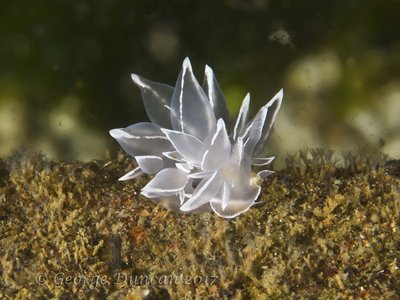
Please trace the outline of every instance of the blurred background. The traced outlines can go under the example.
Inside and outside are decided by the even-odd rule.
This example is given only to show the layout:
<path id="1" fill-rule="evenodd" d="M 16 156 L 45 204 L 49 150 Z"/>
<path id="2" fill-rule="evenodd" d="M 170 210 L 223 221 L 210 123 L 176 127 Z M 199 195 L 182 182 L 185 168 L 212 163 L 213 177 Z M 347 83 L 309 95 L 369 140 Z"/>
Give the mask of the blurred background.
<path id="1" fill-rule="evenodd" d="M 253 114 L 283 87 L 285 96 L 268 152 L 282 158 L 287 154 L 306 147 L 330 147 L 334 149 L 376 152 L 382 151 L 398 159 L 400 152 L 400 0 L 341 1 L 246 0 L 200 1 L 109 0 L 87 1 L 13 1 L 3 0 L 0 5 L 0 156 L 8 155 L 13 149 L 29 149 L 46 153 L 51 158 L 68 161 L 105 158 L 107 151 L 115 153 L 120 146 L 108 135 L 108 130 L 147 120 L 139 89 L 131 82 L 130 73 L 137 73 L 151 80 L 174 85 L 185 57 L 190 56 L 197 79 L 202 82 L 205 63 L 212 67 L 228 100 L 232 117 L 235 116 L 246 93 L 250 91 Z"/>

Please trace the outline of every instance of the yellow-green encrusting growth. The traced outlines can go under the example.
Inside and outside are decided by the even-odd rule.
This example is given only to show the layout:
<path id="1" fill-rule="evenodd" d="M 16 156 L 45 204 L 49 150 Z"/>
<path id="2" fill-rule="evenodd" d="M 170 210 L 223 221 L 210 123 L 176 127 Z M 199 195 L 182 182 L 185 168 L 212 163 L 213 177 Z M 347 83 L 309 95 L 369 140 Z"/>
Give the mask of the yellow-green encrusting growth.
<path id="1" fill-rule="evenodd" d="M 74 299 L 82 298 L 137 299 L 177 299 L 189 298 L 208 299 L 333 298 L 376 298 L 395 299 L 400 297 L 400 192 L 400 161 L 382 161 L 378 164 L 360 156 L 346 156 L 346 166 L 340 167 L 333 162 L 330 151 L 315 150 L 301 153 L 294 158 L 289 159 L 287 168 L 277 172 L 264 183 L 261 198 L 249 211 L 230 221 L 225 220 L 211 213 L 185 215 L 168 210 L 138 195 L 141 187 L 148 181 L 147 177 L 127 182 L 118 182 L 118 178 L 132 168 L 131 159 L 121 155 L 109 162 L 94 161 L 87 163 L 59 163 L 49 161 L 39 155 L 30 156 L 22 155 L 0 160 L 0 299 L 25 299 L 47 298 Z M 146 277 L 154 281 L 146 283 Z"/>

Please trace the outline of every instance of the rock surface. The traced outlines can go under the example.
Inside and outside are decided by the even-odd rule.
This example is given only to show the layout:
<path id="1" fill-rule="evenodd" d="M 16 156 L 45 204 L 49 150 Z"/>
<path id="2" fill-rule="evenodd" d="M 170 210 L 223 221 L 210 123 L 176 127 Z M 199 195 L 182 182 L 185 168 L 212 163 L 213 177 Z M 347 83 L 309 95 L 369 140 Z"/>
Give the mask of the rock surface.
<path id="1" fill-rule="evenodd" d="M 394 299 L 400 297 L 400 227 L 400 161 L 370 160 L 359 155 L 345 155 L 345 166 L 337 166 L 329 150 L 309 150 L 287 160 L 287 168 L 277 172 L 265 182 L 259 203 L 238 218 L 228 221 L 211 213 L 195 214 L 182 214 L 170 211 L 140 196 L 140 190 L 147 181 L 148 177 L 126 182 L 118 182 L 118 178 L 132 168 L 131 159 L 121 155 L 109 162 L 100 161 L 68 163 L 52 162 L 40 155 L 20 154 L 0 161 L 0 298 L 15 298 L 24 299 L 57 297 L 61 299 L 78 298 L 141 299 L 162 299 L 187 297 L 244 299 L 291 298 L 373 298 L 380 297 Z"/>

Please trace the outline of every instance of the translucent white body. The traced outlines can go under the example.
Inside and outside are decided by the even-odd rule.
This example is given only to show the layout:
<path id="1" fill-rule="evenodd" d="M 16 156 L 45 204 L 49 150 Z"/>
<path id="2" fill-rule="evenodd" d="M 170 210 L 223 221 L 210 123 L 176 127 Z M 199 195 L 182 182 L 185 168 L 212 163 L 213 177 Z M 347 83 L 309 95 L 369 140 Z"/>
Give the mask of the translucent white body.
<path id="1" fill-rule="evenodd" d="M 110 134 L 118 141 L 125 151 L 137 160 L 138 167 L 120 178 L 120 180 L 132 179 L 144 173 L 157 175 L 142 189 L 142 195 L 173 207 L 178 208 L 183 212 L 196 211 L 210 208 L 221 217 L 232 218 L 248 210 L 255 202 L 261 190 L 259 181 L 274 172 L 265 169 L 255 175 L 252 171 L 252 166 L 263 166 L 271 163 L 274 157 L 263 158 L 258 156 L 264 151 L 276 117 L 281 105 L 283 94 L 282 89 L 265 105 L 261 108 L 253 119 L 249 121 L 248 115 L 250 100 L 249 93 L 244 99 L 231 133 L 227 132 L 229 117 L 225 98 L 210 67 L 206 66 L 203 87 L 198 83 L 192 71 L 190 61 L 186 57 L 175 87 L 153 82 L 133 74 L 132 79 L 141 90 L 146 111 L 151 121 L 150 123 L 138 123 L 125 128 L 111 130 Z"/>

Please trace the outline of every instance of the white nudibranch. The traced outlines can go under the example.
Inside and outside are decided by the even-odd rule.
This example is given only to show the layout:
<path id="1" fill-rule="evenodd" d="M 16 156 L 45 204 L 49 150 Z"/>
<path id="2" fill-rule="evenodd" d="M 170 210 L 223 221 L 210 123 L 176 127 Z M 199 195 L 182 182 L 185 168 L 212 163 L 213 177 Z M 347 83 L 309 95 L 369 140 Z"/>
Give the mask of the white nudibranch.
<path id="1" fill-rule="evenodd" d="M 279 91 L 268 103 L 261 108 L 251 121 L 248 116 L 250 99 L 249 93 L 244 98 L 236 121 L 231 132 L 226 131 L 229 126 L 229 114 L 224 96 L 211 68 L 206 66 L 203 86 L 200 86 L 193 73 L 190 61 L 186 57 L 175 87 L 150 81 L 132 73 L 133 82 L 141 89 L 145 109 L 151 122 L 138 123 L 125 128 L 109 130 L 111 134 L 127 153 L 136 159 L 138 167 L 121 177 L 120 180 L 132 179 L 142 174 L 155 174 L 154 178 L 142 189 L 141 193 L 146 197 L 167 205 L 177 207 L 183 212 L 198 211 L 210 208 L 218 215 L 225 218 L 233 218 L 246 211 L 254 204 L 260 193 L 261 188 L 259 182 L 274 172 L 267 169 L 254 174 L 251 166 L 265 166 L 272 162 L 274 157 L 260 157 L 265 148 L 282 101 L 283 90 Z"/>

